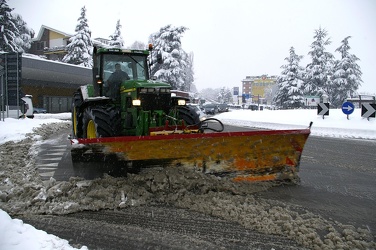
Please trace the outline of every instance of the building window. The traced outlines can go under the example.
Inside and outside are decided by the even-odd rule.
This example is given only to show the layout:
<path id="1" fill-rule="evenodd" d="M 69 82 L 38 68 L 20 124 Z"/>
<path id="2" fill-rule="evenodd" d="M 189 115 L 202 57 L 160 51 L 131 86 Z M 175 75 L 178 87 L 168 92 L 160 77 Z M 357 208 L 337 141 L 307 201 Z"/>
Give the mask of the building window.
<path id="1" fill-rule="evenodd" d="M 39 41 L 41 42 L 37 42 L 36 47 L 37 45 L 37 50 L 39 51 L 43 51 L 46 46 L 46 42 L 44 41 Z"/>

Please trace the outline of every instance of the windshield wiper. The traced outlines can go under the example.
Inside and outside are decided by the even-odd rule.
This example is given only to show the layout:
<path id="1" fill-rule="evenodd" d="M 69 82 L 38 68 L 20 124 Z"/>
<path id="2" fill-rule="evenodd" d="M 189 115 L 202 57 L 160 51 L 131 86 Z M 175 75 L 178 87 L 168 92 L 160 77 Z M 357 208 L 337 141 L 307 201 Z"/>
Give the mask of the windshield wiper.
<path id="1" fill-rule="evenodd" d="M 144 69 L 144 65 L 143 65 L 138 61 L 131 56 L 128 56 L 141 67 L 143 68 L 141 69 Z"/>

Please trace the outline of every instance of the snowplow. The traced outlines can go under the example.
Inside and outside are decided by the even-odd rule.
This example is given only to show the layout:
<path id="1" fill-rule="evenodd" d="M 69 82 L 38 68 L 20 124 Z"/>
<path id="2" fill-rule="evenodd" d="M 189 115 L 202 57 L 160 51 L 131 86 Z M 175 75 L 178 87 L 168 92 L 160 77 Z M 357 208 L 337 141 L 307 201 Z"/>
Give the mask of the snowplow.
<path id="1" fill-rule="evenodd" d="M 205 173 L 228 177 L 235 181 L 246 181 L 297 180 L 300 160 L 305 143 L 310 133 L 310 125 L 306 129 L 288 130 L 261 130 L 238 132 L 223 132 L 224 126 L 219 120 L 211 118 L 201 121 L 194 108 L 186 104 L 189 100 L 185 97 L 172 94 L 171 84 L 156 81 L 155 77 L 150 77 L 150 66 L 153 62 L 148 59 L 153 46 L 149 45 L 149 50 L 140 50 L 109 48 L 94 48 L 93 55 L 93 84 L 82 86 L 74 93 L 72 104 L 72 118 L 71 153 L 73 161 L 81 161 L 85 159 L 95 159 L 99 155 L 103 159 L 111 157 L 119 161 L 130 163 L 138 167 L 157 165 L 184 166 L 196 171 L 201 171 Z M 162 59 L 158 57 L 157 62 Z"/>

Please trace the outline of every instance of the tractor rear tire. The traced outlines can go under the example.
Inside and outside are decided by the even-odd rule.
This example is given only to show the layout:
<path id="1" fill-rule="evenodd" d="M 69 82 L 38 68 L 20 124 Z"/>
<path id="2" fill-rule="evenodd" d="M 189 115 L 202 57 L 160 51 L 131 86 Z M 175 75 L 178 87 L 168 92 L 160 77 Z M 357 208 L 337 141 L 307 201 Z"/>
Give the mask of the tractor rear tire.
<path id="1" fill-rule="evenodd" d="M 74 94 L 71 109 L 72 117 L 71 122 L 72 120 L 72 133 L 75 138 L 82 138 L 83 132 L 82 128 L 83 126 L 83 114 L 81 110 L 81 106 L 83 103 L 83 99 L 80 91 L 76 91 Z"/>
<path id="2" fill-rule="evenodd" d="M 110 137 L 119 136 L 121 132 L 121 118 L 120 113 L 118 109 L 112 105 L 102 105 L 104 106 L 87 107 L 83 115 L 83 138 L 91 138 Z"/>
<path id="3" fill-rule="evenodd" d="M 178 109 L 178 115 L 179 119 L 183 119 L 187 126 L 188 125 L 197 125 L 200 123 L 200 119 L 198 114 L 196 112 L 193 107 L 185 106 L 178 106 L 177 111 Z"/>

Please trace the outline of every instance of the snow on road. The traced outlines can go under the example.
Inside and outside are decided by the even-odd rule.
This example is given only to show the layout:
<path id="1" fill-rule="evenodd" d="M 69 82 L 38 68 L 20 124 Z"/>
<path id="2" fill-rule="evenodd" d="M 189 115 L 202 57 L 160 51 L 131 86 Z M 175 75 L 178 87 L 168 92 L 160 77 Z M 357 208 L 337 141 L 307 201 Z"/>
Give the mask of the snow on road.
<path id="1" fill-rule="evenodd" d="M 273 129 L 284 129 L 305 128 L 309 126 L 310 122 L 314 122 L 311 131 L 311 135 L 316 136 L 332 137 L 341 138 L 376 139 L 376 119 L 371 117 L 368 121 L 366 118 L 361 117 L 361 110 L 356 108 L 347 120 L 347 115 L 344 114 L 341 109 L 330 109 L 329 116 L 318 116 L 316 109 L 300 109 L 296 110 L 267 110 L 261 111 L 239 110 L 219 114 L 216 117 L 226 124 Z"/>
<path id="2" fill-rule="evenodd" d="M 41 114 L 32 119 L 6 119 L 0 121 L 0 160 L 1 164 L 0 173 L 0 246 L 15 250 L 28 248 L 29 249 L 74 249 L 64 240 L 35 229 L 19 220 L 11 218 L 8 214 L 37 213 L 63 214 L 87 209 L 116 208 L 146 204 L 151 201 L 159 201 L 236 221 L 247 227 L 266 233 L 275 233 L 289 237 L 308 248 L 343 248 L 372 249 L 376 247 L 372 233 L 364 229 L 327 221 L 307 211 L 299 214 L 283 204 L 269 200 L 256 200 L 251 193 L 268 188 L 268 185 L 256 185 L 244 187 L 227 182 L 211 176 L 206 176 L 199 173 L 190 173 L 175 169 L 155 170 L 152 174 L 145 172 L 138 175 L 129 175 L 126 181 L 108 176 L 101 179 L 87 180 L 73 178 L 68 182 L 57 182 L 53 179 L 46 182 L 42 182 L 35 168 L 33 161 L 38 149 L 37 145 L 49 135 L 60 129 L 69 127 L 70 113 L 61 114 Z M 262 111 L 236 110 L 215 116 L 226 124 L 274 129 L 306 128 L 312 120 L 312 135 L 318 136 L 376 140 L 376 122 L 374 118 L 368 120 L 360 116 L 360 110 L 358 109 L 348 118 L 339 110 L 330 110 L 330 116 L 317 116 L 317 110 L 284 110 L 276 111 L 266 110 Z M 202 189 L 191 193 L 188 187 L 193 185 Z M 138 186 L 135 190 L 134 186 L 140 183 L 153 183 L 154 186 Z M 234 189 L 243 194 L 239 196 L 232 194 Z M 328 232 L 324 237 L 320 236 L 324 229 Z M 163 194 L 171 192 L 177 195 L 164 196 Z M 126 195 L 128 203 L 123 202 Z M 166 186 L 166 179 L 170 181 Z"/>
<path id="3" fill-rule="evenodd" d="M 43 231 L 37 229 L 30 225 L 22 223 L 22 220 L 16 219 L 12 219 L 7 213 L 0 209 L 0 249 L 8 250 L 23 249 L 33 250 L 46 249 L 60 249 L 62 250 L 77 249 L 70 246 L 67 240 L 61 239 L 53 235 L 49 234 Z M 82 247 L 81 250 L 87 249 L 87 247 Z"/>

